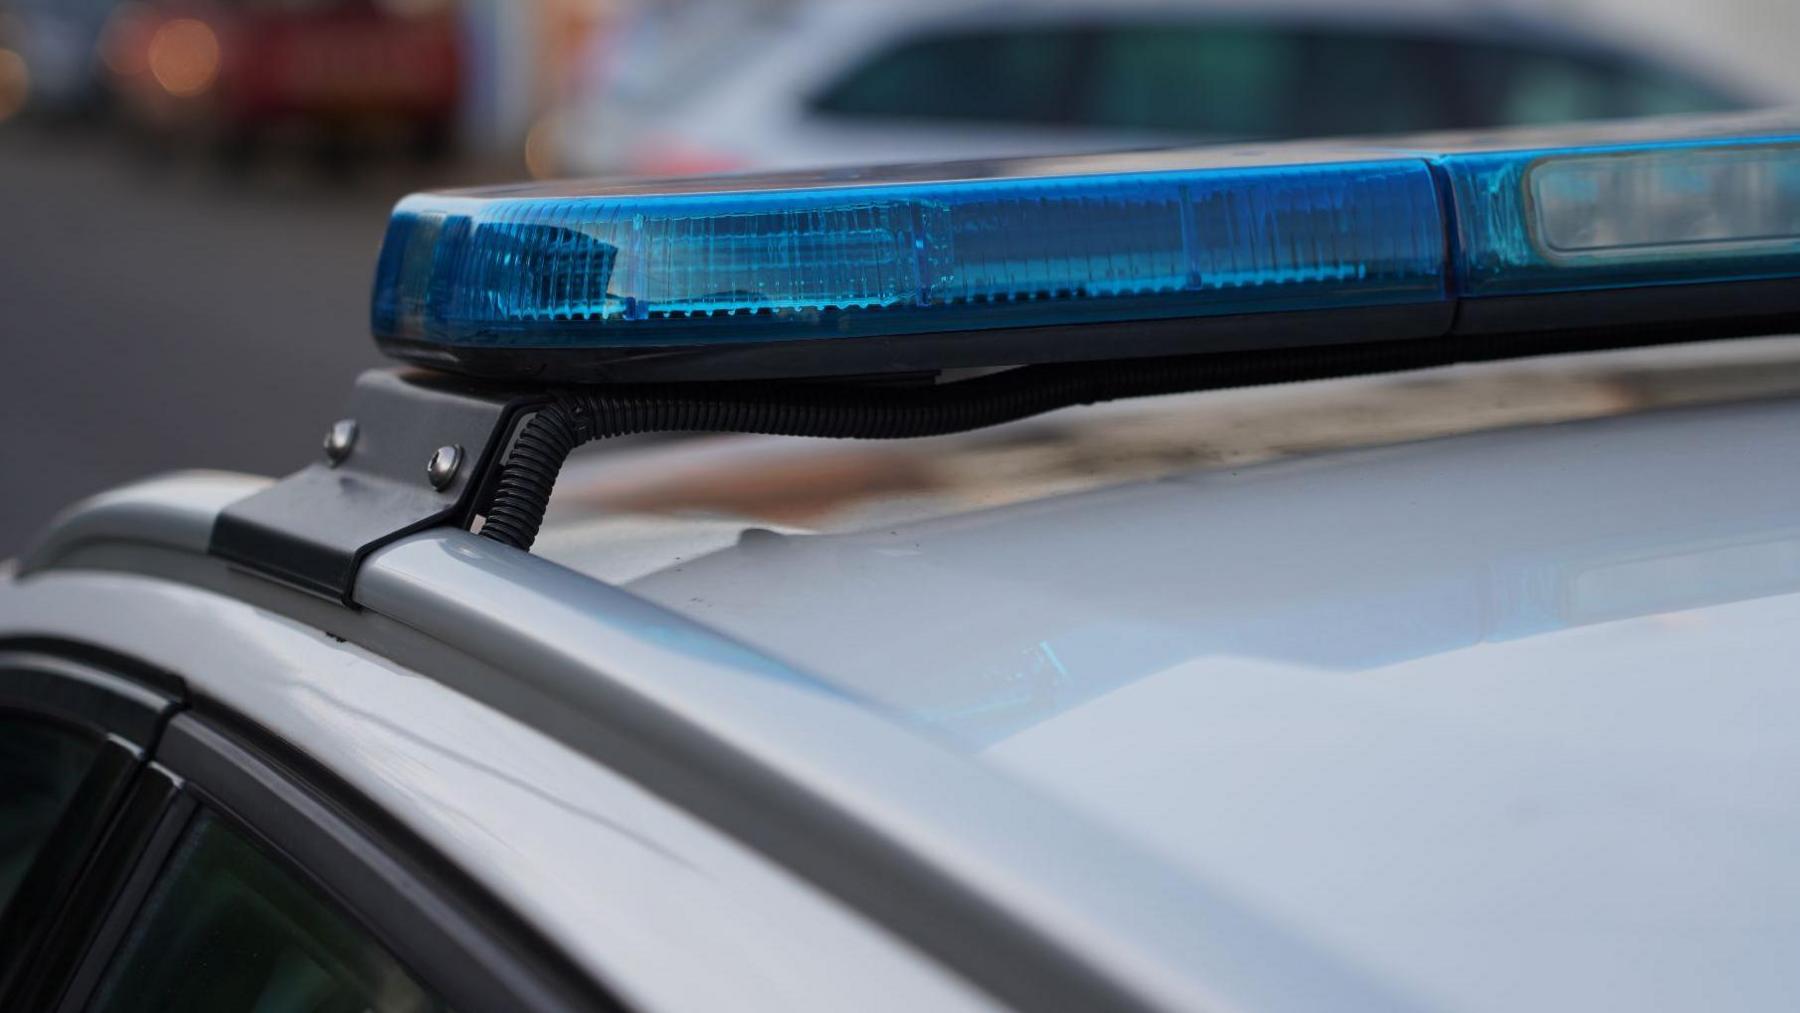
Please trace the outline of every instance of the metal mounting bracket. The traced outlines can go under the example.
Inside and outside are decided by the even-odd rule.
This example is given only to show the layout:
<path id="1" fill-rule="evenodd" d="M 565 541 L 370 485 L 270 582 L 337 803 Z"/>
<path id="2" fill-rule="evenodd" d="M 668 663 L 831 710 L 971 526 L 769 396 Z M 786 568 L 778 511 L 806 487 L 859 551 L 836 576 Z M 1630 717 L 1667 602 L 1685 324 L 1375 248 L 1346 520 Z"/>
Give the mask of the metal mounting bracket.
<path id="1" fill-rule="evenodd" d="M 351 606 L 357 570 L 368 553 L 399 538 L 430 527 L 471 525 L 515 426 L 531 409 L 551 399 L 546 389 L 500 386 L 422 370 L 378 369 L 365 372 L 357 380 L 348 416 L 328 433 L 323 459 L 222 510 L 211 533 L 209 553 L 262 575 Z"/>

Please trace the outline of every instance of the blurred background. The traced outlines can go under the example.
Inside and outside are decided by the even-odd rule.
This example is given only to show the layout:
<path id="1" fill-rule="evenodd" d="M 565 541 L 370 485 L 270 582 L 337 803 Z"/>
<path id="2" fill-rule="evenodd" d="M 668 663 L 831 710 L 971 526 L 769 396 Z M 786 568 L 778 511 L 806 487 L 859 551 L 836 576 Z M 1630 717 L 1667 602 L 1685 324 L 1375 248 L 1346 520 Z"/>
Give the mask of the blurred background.
<path id="1" fill-rule="evenodd" d="M 1733 109 L 1800 102 L 1800 4 L 1788 0 L 554 0 L 0 0 L 0 556 L 16 551 L 58 506 L 113 484 L 170 468 L 203 465 L 280 475 L 309 460 L 358 371 L 377 362 L 367 335 L 368 284 L 389 205 L 413 188 L 568 175 L 662 175 L 1286 137 L 1464 128 Z"/>

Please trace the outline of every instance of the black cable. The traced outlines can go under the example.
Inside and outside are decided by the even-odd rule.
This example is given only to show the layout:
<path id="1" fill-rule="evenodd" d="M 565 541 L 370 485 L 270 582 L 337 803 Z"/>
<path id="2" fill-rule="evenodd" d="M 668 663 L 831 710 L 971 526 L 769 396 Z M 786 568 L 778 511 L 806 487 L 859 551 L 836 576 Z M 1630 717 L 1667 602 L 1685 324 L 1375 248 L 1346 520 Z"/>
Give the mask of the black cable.
<path id="1" fill-rule="evenodd" d="M 606 386 L 571 390 L 527 420 L 500 470 L 481 535 L 520 549 L 529 549 L 538 534 L 558 472 L 573 449 L 593 439 L 654 432 L 728 432 L 866 439 L 923 437 L 976 429 L 1066 407 L 1125 398 L 1413 370 L 1458 363 L 1705 340 L 1782 331 L 1766 320 L 1721 321 L 1709 326 L 1669 323 L 1568 332 L 1556 331 L 1414 339 L 1181 357 L 1027 366 L 964 381 L 921 387 L 887 387 L 845 383 L 708 383 Z"/>
<path id="2" fill-rule="evenodd" d="M 816 383 L 718 383 L 596 387 L 570 391 L 526 420 L 500 471 L 481 535 L 520 549 L 529 549 L 537 536 L 558 473 L 574 448 L 595 439 L 654 432 L 729 432 L 864 439 L 912 438 L 972 430 L 1070 406 L 1124 398 L 1420 368 L 1454 361 L 1452 347 L 1446 342 L 1413 340 L 1252 353 L 1032 366 L 936 386 L 902 387 Z"/>

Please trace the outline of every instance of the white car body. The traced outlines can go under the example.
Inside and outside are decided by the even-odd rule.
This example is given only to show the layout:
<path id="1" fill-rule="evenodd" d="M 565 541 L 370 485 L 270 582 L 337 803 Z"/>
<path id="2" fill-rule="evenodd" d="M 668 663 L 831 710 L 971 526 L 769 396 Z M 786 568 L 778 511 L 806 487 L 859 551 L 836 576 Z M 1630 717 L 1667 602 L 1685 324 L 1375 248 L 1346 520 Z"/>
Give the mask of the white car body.
<path id="1" fill-rule="evenodd" d="M 908 467 L 966 459 L 980 509 L 921 517 L 920 494 L 943 481 L 873 496 L 855 522 L 814 527 L 755 519 L 564 518 L 535 557 L 457 530 L 426 531 L 374 552 L 359 571 L 353 610 L 261 578 L 205 554 L 217 513 L 265 480 L 214 474 L 176 476 L 112 493 L 71 512 L 0 584 L 0 648 L 127 657 L 186 680 L 164 738 L 180 747 L 247 726 L 302 755 L 453 865 L 632 1009 L 1089 1009 L 1789 1009 L 1799 992 L 1800 688 L 1800 343 L 1777 339 L 1582 358 L 1575 367 L 1503 364 L 1069 411 L 979 439 L 921 440 Z M 684 458 L 709 454 L 715 490 L 760 473 L 793 482 L 781 455 L 829 462 L 838 445 L 737 439 L 650 447 L 572 468 L 564 509 L 680 486 Z M 1265 438 L 1206 467 L 1167 451 L 1167 423 L 1193 452 L 1200 420 Z M 1379 432 L 1363 404 L 1444 408 L 1435 425 Z M 1098 463 L 1018 470 L 1056 447 L 1112 447 Z"/>

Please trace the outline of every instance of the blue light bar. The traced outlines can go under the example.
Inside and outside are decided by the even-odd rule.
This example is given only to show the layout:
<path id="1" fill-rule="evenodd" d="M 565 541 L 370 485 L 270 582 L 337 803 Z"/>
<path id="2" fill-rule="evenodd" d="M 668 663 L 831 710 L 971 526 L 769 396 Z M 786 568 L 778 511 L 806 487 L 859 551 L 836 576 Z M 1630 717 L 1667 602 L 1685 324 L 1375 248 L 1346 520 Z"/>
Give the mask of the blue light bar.
<path id="1" fill-rule="evenodd" d="M 1231 350 L 1452 334 L 1457 307 L 1479 300 L 1800 277 L 1800 133 L 1791 120 L 1738 117 L 1382 144 L 1211 149 L 794 175 L 523 187 L 413 195 L 396 207 L 380 257 L 372 317 L 377 340 L 402 357 L 470 370 L 575 379 L 636 378 L 646 362 L 660 378 L 820 374 Z M 1600 320 L 1591 307 L 1567 319 Z"/>
<path id="2" fill-rule="evenodd" d="M 574 196 L 546 190 L 410 197 L 395 212 L 382 256 L 374 319 L 378 335 L 464 344 L 651 345 L 777 336 L 785 338 L 867 336 L 1445 300 L 1442 221 L 1429 171 L 1416 160 L 1339 165 L 1025 176 L 1015 166 L 958 168 L 1013 172 L 1004 178 L 912 182 L 783 177 L 731 182 L 730 189 Z"/>

